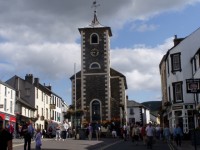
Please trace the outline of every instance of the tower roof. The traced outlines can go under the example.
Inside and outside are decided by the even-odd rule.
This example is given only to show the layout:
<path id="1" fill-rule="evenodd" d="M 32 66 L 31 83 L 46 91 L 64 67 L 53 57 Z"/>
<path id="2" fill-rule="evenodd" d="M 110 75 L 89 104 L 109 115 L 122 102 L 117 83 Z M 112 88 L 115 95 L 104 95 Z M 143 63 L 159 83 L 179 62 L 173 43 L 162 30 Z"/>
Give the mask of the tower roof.
<path id="1" fill-rule="evenodd" d="M 96 11 L 98 6 L 100 6 L 100 4 L 97 4 L 96 0 L 94 0 L 92 7 L 93 9 L 94 7 L 94 16 L 92 21 L 90 25 L 92 27 L 102 27 L 102 26 L 98 20 L 97 15 L 96 16 L 97 11 Z"/>
<path id="2" fill-rule="evenodd" d="M 95 29 L 99 28 L 103 28 L 107 30 L 108 30 L 110 36 L 112 36 L 112 32 L 110 27 L 106 26 L 103 26 L 99 21 L 97 17 L 97 11 L 96 10 L 99 5 L 100 7 L 100 4 L 97 4 L 96 0 L 94 0 L 92 7 L 93 9 L 94 7 L 94 14 L 91 24 L 88 25 L 88 26 L 81 28 L 79 28 L 79 32 L 81 32 L 81 31 L 86 29 L 90 29 L 97 28 Z"/>

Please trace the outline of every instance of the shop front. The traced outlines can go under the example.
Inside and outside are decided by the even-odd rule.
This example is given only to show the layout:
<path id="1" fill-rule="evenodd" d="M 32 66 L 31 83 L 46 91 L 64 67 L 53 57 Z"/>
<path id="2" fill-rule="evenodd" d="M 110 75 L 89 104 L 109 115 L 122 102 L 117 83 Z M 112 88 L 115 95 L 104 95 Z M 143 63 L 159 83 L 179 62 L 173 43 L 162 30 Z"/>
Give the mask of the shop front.
<path id="1" fill-rule="evenodd" d="M 12 115 L 5 113 L 0 112 L 0 118 L 3 122 L 3 125 L 5 128 L 7 124 L 12 124 L 14 128 L 14 132 L 15 131 L 16 121 L 16 117 Z"/>

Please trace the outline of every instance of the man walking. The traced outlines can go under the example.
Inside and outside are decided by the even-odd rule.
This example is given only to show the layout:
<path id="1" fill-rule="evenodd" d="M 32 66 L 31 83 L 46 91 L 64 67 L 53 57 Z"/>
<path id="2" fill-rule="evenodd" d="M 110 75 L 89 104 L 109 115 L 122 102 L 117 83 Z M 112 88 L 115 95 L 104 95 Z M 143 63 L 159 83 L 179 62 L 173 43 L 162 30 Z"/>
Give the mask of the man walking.
<path id="1" fill-rule="evenodd" d="M 26 150 L 27 148 L 28 145 L 28 149 L 29 150 L 31 149 L 31 140 L 34 133 L 34 129 L 31 121 L 30 121 L 28 122 L 27 122 L 23 125 L 22 130 L 24 138 L 24 150 Z"/>
<path id="2" fill-rule="evenodd" d="M 12 150 L 13 149 L 12 140 L 12 136 L 8 131 L 3 128 L 3 120 L 0 120 L 0 149 L 3 150 Z"/>
<path id="3" fill-rule="evenodd" d="M 146 128 L 147 142 L 147 148 L 148 148 L 152 149 L 153 141 L 154 132 L 154 128 L 152 126 L 150 122 L 149 124 Z"/>

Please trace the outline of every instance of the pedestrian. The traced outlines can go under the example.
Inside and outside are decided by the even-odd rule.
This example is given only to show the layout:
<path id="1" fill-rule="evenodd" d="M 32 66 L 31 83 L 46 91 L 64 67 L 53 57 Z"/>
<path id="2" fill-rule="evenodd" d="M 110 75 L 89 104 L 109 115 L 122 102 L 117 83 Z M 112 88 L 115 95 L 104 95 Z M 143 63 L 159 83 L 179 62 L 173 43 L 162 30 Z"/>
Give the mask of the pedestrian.
<path id="1" fill-rule="evenodd" d="M 142 125 L 141 132 L 141 134 L 144 145 L 148 144 L 147 143 L 146 129 L 146 123 L 143 127 Z"/>
<path id="2" fill-rule="evenodd" d="M 170 142 L 170 138 L 171 134 L 168 126 L 166 125 L 165 124 L 163 131 L 164 141 L 168 143 Z"/>
<path id="3" fill-rule="evenodd" d="M 113 129 L 112 132 L 112 137 L 115 138 L 117 137 L 117 133 L 115 129 Z"/>
<path id="4" fill-rule="evenodd" d="M 126 127 L 127 131 L 127 139 L 129 139 L 130 138 L 131 130 L 129 123 L 127 125 L 127 129 Z"/>
<path id="5" fill-rule="evenodd" d="M 179 124 L 177 124 L 175 129 L 174 130 L 173 135 L 175 139 L 177 146 L 181 146 L 181 139 L 183 135 L 182 130 L 183 129 L 181 129 Z"/>
<path id="6" fill-rule="evenodd" d="M 69 133 L 68 134 L 69 124 L 65 121 L 63 121 L 63 141 L 67 139 L 65 138 L 67 138 Z"/>
<path id="7" fill-rule="evenodd" d="M 151 123 L 149 123 L 149 124 L 146 128 L 147 142 L 147 148 L 148 148 L 152 149 L 153 143 L 154 129 L 155 128 L 153 128 Z"/>
<path id="8" fill-rule="evenodd" d="M 95 132 L 97 141 L 98 140 L 100 139 L 101 130 L 101 126 L 97 121 L 95 125 Z"/>
<path id="9" fill-rule="evenodd" d="M 3 127 L 3 120 L 0 120 L 0 149 L 3 150 L 13 150 L 12 137 L 12 135 L 4 128 Z"/>
<path id="10" fill-rule="evenodd" d="M 88 127 L 87 131 L 88 129 L 88 139 L 91 140 L 92 139 L 92 135 L 93 129 L 91 125 L 91 123 L 89 123 Z"/>
<path id="11" fill-rule="evenodd" d="M 134 127 L 132 129 L 132 136 L 134 139 L 135 144 L 138 145 L 139 138 L 140 130 L 138 126 L 139 125 L 134 125 Z"/>
<path id="12" fill-rule="evenodd" d="M 35 145 L 35 150 L 41 150 L 42 142 L 41 140 L 42 136 L 41 129 L 39 128 L 37 128 L 36 133 L 35 139 L 36 147 Z"/>
<path id="13" fill-rule="evenodd" d="M 161 136 L 161 129 L 159 124 L 158 124 L 155 129 L 156 133 L 156 139 L 159 140 L 160 140 Z"/>
<path id="14" fill-rule="evenodd" d="M 34 127 L 33 129 L 32 122 L 30 121 L 28 122 L 27 122 L 23 125 L 22 130 L 24 138 L 24 150 L 28 149 L 29 150 L 31 149 L 31 140 L 33 136 L 34 132 Z"/>
<path id="15" fill-rule="evenodd" d="M 60 125 L 58 124 L 56 128 L 56 136 L 55 140 L 60 140 L 61 139 L 60 134 L 61 134 L 60 129 Z"/>
<path id="16" fill-rule="evenodd" d="M 122 129 L 124 141 L 127 141 L 127 126 L 124 124 Z"/>

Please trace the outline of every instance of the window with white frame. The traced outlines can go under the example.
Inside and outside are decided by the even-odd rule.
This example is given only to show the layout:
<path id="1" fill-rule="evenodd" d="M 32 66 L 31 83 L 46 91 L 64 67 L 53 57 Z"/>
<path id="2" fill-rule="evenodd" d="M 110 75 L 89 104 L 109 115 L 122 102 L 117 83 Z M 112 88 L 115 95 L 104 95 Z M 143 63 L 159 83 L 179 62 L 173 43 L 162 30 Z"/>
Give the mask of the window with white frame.
<path id="1" fill-rule="evenodd" d="M 174 100 L 175 104 L 177 102 L 183 102 L 183 98 L 182 87 L 182 82 L 177 82 L 173 83 L 173 90 Z"/>
<path id="2" fill-rule="evenodd" d="M 99 37 L 97 33 L 93 33 L 92 35 L 91 33 L 90 39 L 90 43 L 93 44 L 98 44 L 99 42 Z"/>
<path id="3" fill-rule="evenodd" d="M 172 71 L 171 69 L 172 72 L 181 71 L 181 57 L 180 59 L 181 53 L 174 53 L 176 54 L 171 54 L 171 59 Z"/>
<path id="4" fill-rule="evenodd" d="M 13 97 L 13 91 L 11 89 L 11 100 Z"/>
<path id="5" fill-rule="evenodd" d="M 101 68 L 99 63 L 95 62 L 92 62 L 94 63 L 90 64 L 89 68 L 92 69 L 100 69 Z"/>
<path id="6" fill-rule="evenodd" d="M 10 101 L 10 113 L 13 113 L 13 103 L 14 102 Z"/>
<path id="7" fill-rule="evenodd" d="M 134 113 L 134 112 L 133 108 L 130 108 L 130 115 L 133 115 Z"/>
<path id="8" fill-rule="evenodd" d="M 7 87 L 5 87 L 5 96 L 7 96 Z"/>
<path id="9" fill-rule="evenodd" d="M 7 99 L 5 97 L 4 102 L 4 110 L 6 113 L 7 107 Z"/>

